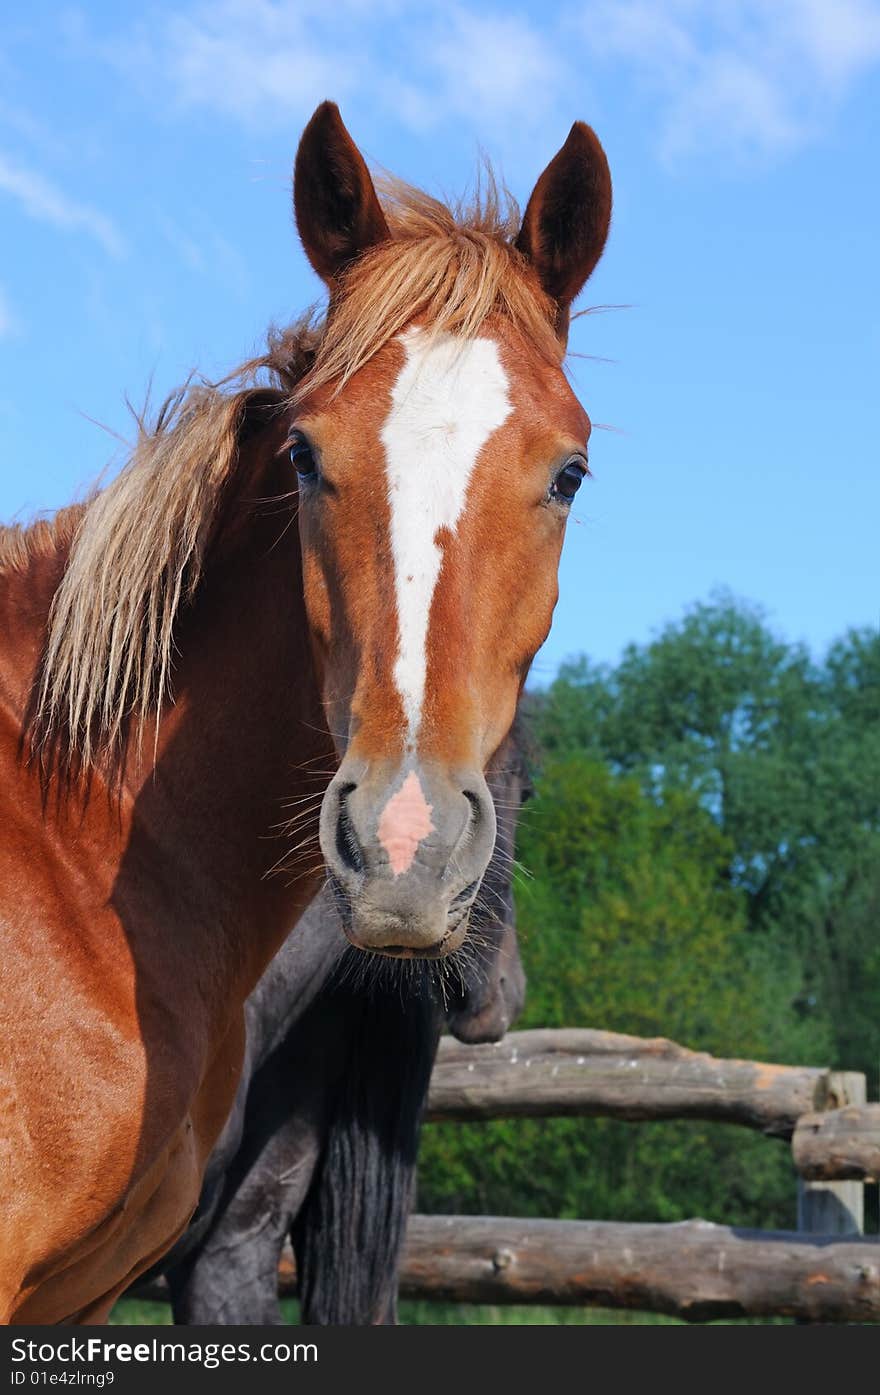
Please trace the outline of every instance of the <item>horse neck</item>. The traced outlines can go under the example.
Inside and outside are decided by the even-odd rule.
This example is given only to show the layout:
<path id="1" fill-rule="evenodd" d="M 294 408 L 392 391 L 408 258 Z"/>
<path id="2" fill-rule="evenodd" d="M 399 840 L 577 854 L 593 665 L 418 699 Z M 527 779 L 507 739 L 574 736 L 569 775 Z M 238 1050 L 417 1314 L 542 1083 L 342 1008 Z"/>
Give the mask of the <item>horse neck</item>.
<path id="1" fill-rule="evenodd" d="M 304 607 L 298 531 L 290 516 L 283 517 L 253 513 L 230 546 L 217 547 L 194 604 L 179 627 L 174 702 L 160 719 L 155 766 L 147 730 L 139 763 L 131 756 L 126 780 L 133 791 L 132 837 L 157 843 L 172 866 L 185 860 L 199 886 L 207 888 L 220 920 L 192 927 L 194 935 L 208 936 L 215 957 L 218 933 L 233 941 L 233 958 L 242 971 L 244 991 L 250 991 L 269 959 L 311 899 L 324 876 L 317 836 L 320 797 L 336 763 L 318 688 Z M 293 838 L 280 827 L 286 818 L 305 808 Z M 294 843 L 306 846 L 286 857 Z M 278 492 L 261 485 L 264 496 Z"/>
<path id="2" fill-rule="evenodd" d="M 98 768 L 89 776 L 87 800 L 76 784 L 68 791 L 59 777 L 41 806 L 37 768 L 17 758 L 45 642 L 48 614 L 69 553 L 69 532 L 59 532 L 57 546 L 35 552 L 23 566 L 0 573 L 0 754 L 17 788 L 9 791 L 51 842 L 74 852 L 96 884 L 107 885 L 118 914 L 134 937 L 150 938 L 147 928 L 137 929 L 145 899 L 137 890 L 147 881 L 159 896 L 163 887 L 194 911 L 175 932 L 187 935 L 194 962 L 213 963 L 218 994 L 246 995 L 324 878 L 317 844 L 318 800 L 335 760 L 315 677 L 304 607 L 298 531 L 290 516 L 242 504 L 234 510 L 235 521 L 212 550 L 196 598 L 177 626 L 173 701 L 165 704 L 159 723 L 148 722 L 140 739 L 131 731 L 120 781 L 105 781 Z M 247 496 L 269 498 L 284 492 L 285 482 L 272 479 L 272 467 L 246 470 Z M 307 844 L 285 867 L 285 841 L 278 833 L 285 816 L 304 807 L 315 811 L 298 822 L 294 842 Z"/>

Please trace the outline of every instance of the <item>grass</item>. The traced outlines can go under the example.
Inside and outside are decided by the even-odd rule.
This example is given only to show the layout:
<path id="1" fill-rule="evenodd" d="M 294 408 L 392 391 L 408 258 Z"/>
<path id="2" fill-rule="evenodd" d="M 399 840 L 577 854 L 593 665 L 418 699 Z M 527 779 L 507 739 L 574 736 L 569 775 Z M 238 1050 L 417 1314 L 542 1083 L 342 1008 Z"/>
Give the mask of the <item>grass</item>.
<path id="1" fill-rule="evenodd" d="M 400 1325 L 683 1325 L 676 1319 L 662 1315 L 634 1311 L 576 1307 L 450 1304 L 410 1301 L 400 1303 Z M 117 1304 L 110 1319 L 111 1324 L 130 1325 L 171 1325 L 170 1307 L 163 1303 L 130 1298 L 124 1299 Z M 285 1318 L 291 1325 L 299 1321 L 298 1304 L 293 1300 L 283 1300 L 282 1307 Z"/>

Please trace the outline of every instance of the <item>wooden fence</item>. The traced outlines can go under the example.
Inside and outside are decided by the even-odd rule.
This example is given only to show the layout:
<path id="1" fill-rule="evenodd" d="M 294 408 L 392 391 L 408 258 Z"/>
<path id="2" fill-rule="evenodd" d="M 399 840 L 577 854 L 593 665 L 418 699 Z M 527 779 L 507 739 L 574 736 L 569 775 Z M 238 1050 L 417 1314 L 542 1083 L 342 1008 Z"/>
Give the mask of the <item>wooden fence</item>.
<path id="1" fill-rule="evenodd" d="M 880 1240 L 864 1237 L 864 1184 L 880 1180 L 880 1104 L 867 1104 L 863 1074 L 714 1058 L 660 1038 L 644 1039 L 590 1029 L 516 1031 L 494 1045 L 468 1046 L 443 1038 L 430 1087 L 427 1118 L 432 1121 L 555 1116 L 610 1117 L 632 1121 L 698 1119 L 732 1123 L 790 1142 L 794 1167 L 799 1177 L 798 1231 L 782 1232 L 736 1229 L 697 1219 L 671 1225 L 459 1216 L 413 1216 L 409 1225 L 401 1276 L 401 1295 L 425 1299 L 502 1303 L 581 1304 L 662 1312 L 699 1322 L 720 1317 L 787 1316 L 814 1322 L 880 1322 Z M 278 1275 L 282 1293 L 295 1292 L 295 1274 L 287 1256 Z"/>

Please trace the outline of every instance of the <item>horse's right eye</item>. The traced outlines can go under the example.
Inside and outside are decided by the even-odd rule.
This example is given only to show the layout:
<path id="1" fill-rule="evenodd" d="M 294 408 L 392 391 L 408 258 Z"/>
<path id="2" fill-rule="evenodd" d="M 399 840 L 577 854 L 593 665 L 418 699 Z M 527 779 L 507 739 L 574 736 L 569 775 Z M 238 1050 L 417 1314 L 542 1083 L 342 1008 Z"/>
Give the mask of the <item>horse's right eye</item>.
<path id="1" fill-rule="evenodd" d="M 289 445 L 289 458 L 300 480 L 309 480 L 317 477 L 317 466 L 311 446 L 305 437 L 297 433 L 290 438 Z"/>

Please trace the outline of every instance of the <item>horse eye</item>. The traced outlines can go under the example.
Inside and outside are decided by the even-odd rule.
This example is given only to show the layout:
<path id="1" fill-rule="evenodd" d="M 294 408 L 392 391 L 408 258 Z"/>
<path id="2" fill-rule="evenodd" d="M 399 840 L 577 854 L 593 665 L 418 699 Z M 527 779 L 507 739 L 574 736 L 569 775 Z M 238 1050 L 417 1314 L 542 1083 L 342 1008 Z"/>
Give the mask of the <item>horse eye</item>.
<path id="1" fill-rule="evenodd" d="M 587 472 L 584 462 L 578 458 L 570 460 L 560 471 L 553 482 L 551 489 L 551 497 L 567 503 L 573 499 L 579 488 Z"/>
<path id="2" fill-rule="evenodd" d="M 290 438 L 289 445 L 289 458 L 300 479 L 307 480 L 317 476 L 317 467 L 311 447 L 305 437 L 298 434 Z"/>

